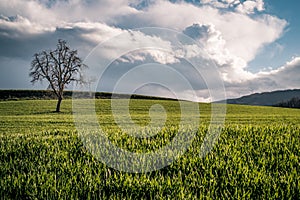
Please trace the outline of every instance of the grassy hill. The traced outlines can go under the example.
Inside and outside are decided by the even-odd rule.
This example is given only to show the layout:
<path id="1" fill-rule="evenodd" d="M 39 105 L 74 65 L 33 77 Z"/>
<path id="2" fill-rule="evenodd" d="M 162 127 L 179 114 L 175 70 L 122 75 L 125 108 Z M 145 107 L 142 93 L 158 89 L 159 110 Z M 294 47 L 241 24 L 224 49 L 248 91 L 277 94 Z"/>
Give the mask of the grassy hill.
<path id="1" fill-rule="evenodd" d="M 71 99 L 63 101 L 61 114 L 52 112 L 56 104 L 55 100 L 21 100 L 17 101 L 0 101 L 0 198 L 5 199 L 199 199 L 203 198 L 220 199 L 299 199 L 300 191 L 299 165 L 300 159 L 299 151 L 300 147 L 300 110 L 257 106 L 227 105 L 227 113 L 226 120 L 219 139 L 211 152 L 204 157 L 200 156 L 200 147 L 208 130 L 211 104 L 199 104 L 200 110 L 200 124 L 190 148 L 170 165 L 159 170 L 146 173 L 127 173 L 116 170 L 99 161 L 89 152 L 78 134 L 74 122 Z M 149 107 L 159 104 L 165 108 L 167 118 L 165 126 L 158 133 L 155 128 L 146 131 L 154 136 L 147 138 L 136 138 L 129 135 L 119 129 L 111 110 L 111 99 L 97 99 L 95 103 L 97 116 L 99 123 L 112 143 L 121 148 L 134 152 L 149 152 L 154 151 L 169 143 L 177 133 L 181 115 L 179 101 L 155 100 L 143 100 L 131 99 L 129 109 L 133 121 L 140 126 L 144 126 L 150 123 Z M 184 133 L 188 133 L 190 125 L 187 121 Z M 152 114 L 161 115 L 155 109 Z M 116 103 L 124 100 L 117 98 Z"/>

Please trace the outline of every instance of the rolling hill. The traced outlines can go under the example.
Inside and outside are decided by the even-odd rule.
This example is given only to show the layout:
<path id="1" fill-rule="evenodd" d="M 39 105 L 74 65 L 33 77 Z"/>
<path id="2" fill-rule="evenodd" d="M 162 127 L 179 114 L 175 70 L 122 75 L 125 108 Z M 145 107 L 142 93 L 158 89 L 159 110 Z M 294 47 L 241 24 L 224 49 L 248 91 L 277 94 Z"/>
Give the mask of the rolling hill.
<path id="1" fill-rule="evenodd" d="M 256 93 L 238 98 L 232 99 L 227 99 L 227 103 L 230 104 L 236 104 L 251 105 L 270 106 L 276 105 L 280 103 L 289 101 L 290 100 L 295 97 L 300 97 L 300 89 L 295 89 L 291 90 L 287 90 L 275 91 L 270 92 Z M 225 102 L 224 99 L 223 101 L 219 101 L 218 103 Z"/>

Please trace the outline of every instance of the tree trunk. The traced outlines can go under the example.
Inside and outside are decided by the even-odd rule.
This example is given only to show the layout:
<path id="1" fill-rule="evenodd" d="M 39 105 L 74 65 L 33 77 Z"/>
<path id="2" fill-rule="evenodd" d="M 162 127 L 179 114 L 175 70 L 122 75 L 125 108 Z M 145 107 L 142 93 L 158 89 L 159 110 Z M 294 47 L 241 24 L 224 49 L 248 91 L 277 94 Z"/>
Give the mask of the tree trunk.
<path id="1" fill-rule="evenodd" d="M 58 100 L 56 108 L 56 112 L 60 112 L 60 107 L 62 100 L 62 98 L 60 97 L 58 97 Z"/>

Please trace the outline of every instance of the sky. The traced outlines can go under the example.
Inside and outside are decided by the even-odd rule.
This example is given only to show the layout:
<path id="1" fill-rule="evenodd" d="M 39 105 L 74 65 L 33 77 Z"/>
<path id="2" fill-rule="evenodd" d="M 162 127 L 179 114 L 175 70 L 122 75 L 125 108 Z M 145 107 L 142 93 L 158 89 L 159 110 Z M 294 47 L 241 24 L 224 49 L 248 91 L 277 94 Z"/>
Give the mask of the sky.
<path id="1" fill-rule="evenodd" d="M 300 88 L 300 79 L 298 75 L 300 71 L 300 18 L 298 10 L 300 2 L 295 0 L 282 1 L 277 0 L 176 0 L 21 0 L 0 0 L 0 89 L 47 89 L 47 82 L 32 84 L 29 76 L 30 64 L 34 54 L 43 50 L 55 49 L 58 39 L 66 40 L 71 49 L 77 49 L 79 55 L 89 67 L 86 76 L 96 80 L 92 90 L 113 92 L 136 93 L 159 96 L 175 97 L 204 102 L 237 97 L 258 92 Z"/>

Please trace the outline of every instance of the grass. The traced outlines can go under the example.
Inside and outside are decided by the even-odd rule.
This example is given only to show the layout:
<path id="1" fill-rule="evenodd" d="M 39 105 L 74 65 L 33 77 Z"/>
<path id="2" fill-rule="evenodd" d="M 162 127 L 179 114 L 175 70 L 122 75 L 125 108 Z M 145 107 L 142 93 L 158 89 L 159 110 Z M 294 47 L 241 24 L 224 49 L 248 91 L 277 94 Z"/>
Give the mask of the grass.
<path id="1" fill-rule="evenodd" d="M 71 100 L 65 100 L 62 104 L 62 113 L 56 113 L 52 112 L 55 107 L 56 101 L 52 100 L 29 100 L 25 101 L 6 101 L 0 102 L 0 197 L 4 199 L 175 199 L 300 199 L 300 161 L 299 156 L 300 142 L 300 110 L 269 107 L 227 105 L 227 111 L 226 120 L 220 138 L 210 153 L 203 157 L 199 156 L 200 152 L 200 147 L 207 132 L 210 116 L 211 104 L 199 104 L 200 110 L 200 125 L 197 130 L 196 137 L 188 150 L 179 158 L 170 165 L 159 170 L 145 173 L 132 173 L 122 172 L 109 167 L 95 158 L 85 147 L 79 138 L 74 123 Z M 135 152 L 146 152 L 155 150 L 169 143 L 172 138 L 176 136 L 181 114 L 178 101 L 150 100 L 131 100 L 129 112 L 133 121 L 140 126 L 145 126 L 150 122 L 149 109 L 152 105 L 157 104 L 164 106 L 167 116 L 166 126 L 157 135 L 150 138 L 135 138 L 127 135 L 119 129 L 113 118 L 109 100 L 96 100 L 96 110 L 100 125 L 107 131 L 108 138 L 117 146 Z"/>

